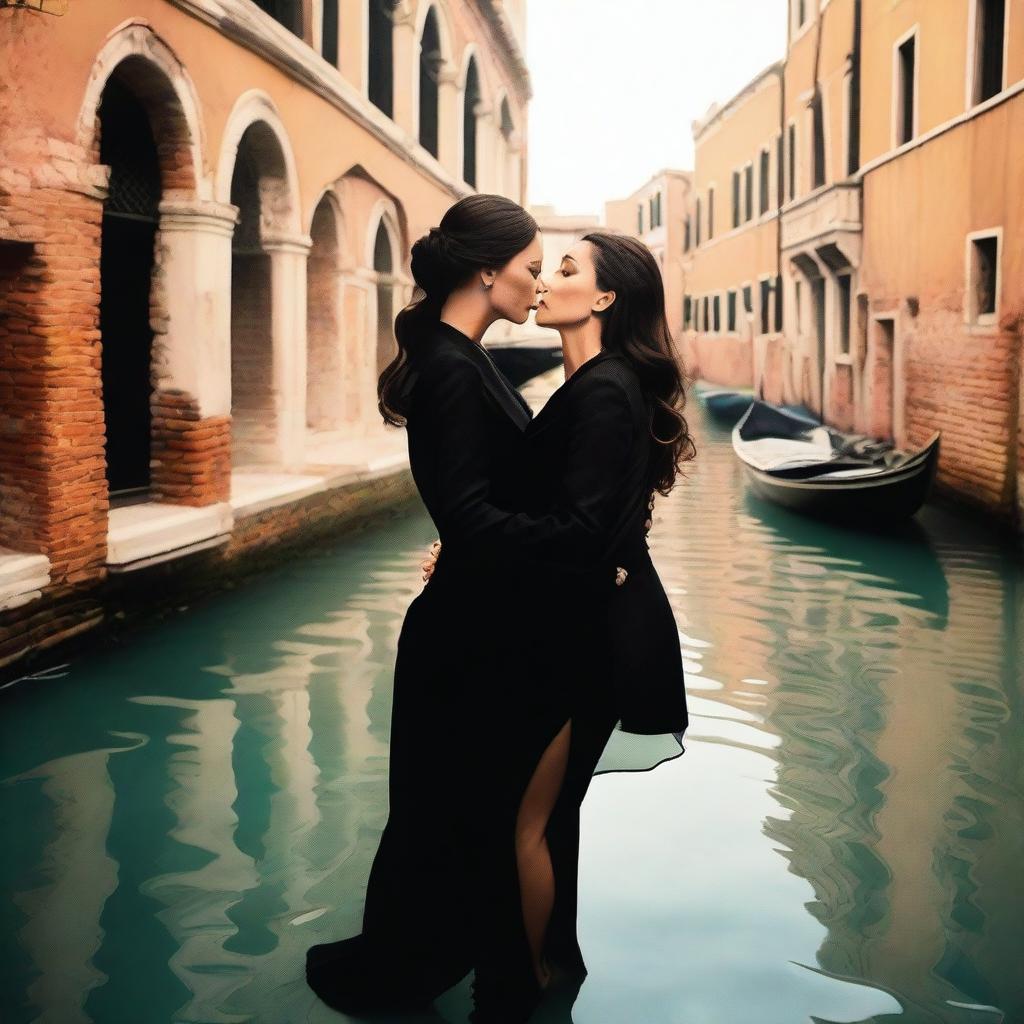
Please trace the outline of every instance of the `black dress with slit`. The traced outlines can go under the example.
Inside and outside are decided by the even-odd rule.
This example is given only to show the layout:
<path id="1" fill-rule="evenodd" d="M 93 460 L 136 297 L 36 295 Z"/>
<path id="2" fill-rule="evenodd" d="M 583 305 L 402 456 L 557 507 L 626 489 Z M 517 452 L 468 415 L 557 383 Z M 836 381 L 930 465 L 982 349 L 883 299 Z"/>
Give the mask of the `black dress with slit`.
<path id="1" fill-rule="evenodd" d="M 681 663 L 674 621 L 666 655 L 664 628 L 653 649 L 667 659 L 654 686 L 617 687 L 614 673 L 634 667 L 608 656 L 606 631 L 593 626 L 616 585 L 608 561 L 627 557 L 642 582 L 642 529 L 647 507 L 632 463 L 646 464 L 645 413 L 616 358 L 586 362 L 552 398 L 552 411 L 531 442 L 531 410 L 479 345 L 451 326 L 441 323 L 410 352 L 408 438 L 412 474 L 443 545 L 433 575 L 408 609 L 397 645 L 390 748 L 389 815 L 369 877 L 361 935 L 312 947 L 307 955 L 306 981 L 329 1006 L 350 1011 L 423 1004 L 458 982 L 473 968 L 507 984 L 510 1003 L 535 984 L 522 912 L 515 853 L 515 822 L 523 796 L 541 755 L 569 719 L 574 719 L 569 765 L 548 829 L 557 896 L 545 947 L 552 961 L 583 968 L 574 926 L 579 805 L 614 723 L 641 733 L 682 733 L 686 723 Z M 626 538 L 613 553 L 608 547 L 613 534 Z"/>

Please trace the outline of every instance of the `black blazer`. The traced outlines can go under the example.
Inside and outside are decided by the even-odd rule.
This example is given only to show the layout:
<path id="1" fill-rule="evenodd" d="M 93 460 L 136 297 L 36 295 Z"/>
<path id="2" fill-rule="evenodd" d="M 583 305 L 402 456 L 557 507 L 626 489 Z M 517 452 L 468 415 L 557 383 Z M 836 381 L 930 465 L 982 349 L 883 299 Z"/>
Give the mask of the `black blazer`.
<path id="1" fill-rule="evenodd" d="M 546 554 L 557 567 L 551 600 L 563 606 L 574 602 L 580 611 L 580 626 L 602 657 L 624 731 L 639 733 L 684 732 L 688 724 L 684 678 L 678 630 L 668 598 L 649 553 L 645 528 L 651 491 L 647 484 L 651 446 L 649 402 L 628 359 L 604 350 L 582 364 L 550 398 L 526 429 L 526 464 L 533 468 L 533 508 L 553 508 L 559 549 Z M 618 569 L 626 570 L 623 583 L 615 583 Z"/>
<path id="2" fill-rule="evenodd" d="M 642 536 L 647 496 L 643 490 L 649 447 L 646 404 L 634 372 L 623 358 L 603 352 L 578 369 L 531 424 L 530 407 L 500 373 L 482 347 L 451 326 L 443 323 L 410 354 L 408 430 L 410 462 L 415 481 L 443 545 L 428 590 L 477 587 L 479 600 L 498 617 L 523 600 L 539 615 L 556 596 L 577 615 L 569 635 L 608 648 L 597 662 L 605 666 L 625 731 L 651 733 L 684 731 L 687 721 L 681 657 L 675 620 Z M 622 587 L 614 583 L 617 565 L 629 572 Z M 595 614 L 605 623 L 595 633 Z"/>

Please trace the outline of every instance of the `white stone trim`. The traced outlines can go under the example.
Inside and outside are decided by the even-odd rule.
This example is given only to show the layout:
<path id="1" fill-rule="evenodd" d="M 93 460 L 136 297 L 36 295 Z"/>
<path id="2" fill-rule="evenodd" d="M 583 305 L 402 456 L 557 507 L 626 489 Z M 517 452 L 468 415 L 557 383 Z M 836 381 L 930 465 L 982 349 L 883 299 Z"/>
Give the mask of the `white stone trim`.
<path id="1" fill-rule="evenodd" d="M 289 197 L 289 209 L 283 225 L 298 233 L 301 222 L 301 208 L 298 184 L 298 175 L 294 153 L 285 127 L 270 96 L 262 90 L 252 89 L 242 94 L 236 101 L 228 117 L 222 137 L 221 147 L 215 174 L 215 196 L 219 202 L 230 203 L 231 185 L 239 145 L 246 130 L 256 122 L 263 122 L 275 136 L 285 165 L 286 181 Z"/>
<path id="2" fill-rule="evenodd" d="M 915 24 L 894 41 L 892 45 L 892 68 L 890 102 L 890 148 L 895 150 L 918 136 L 919 130 L 920 95 L 919 86 L 921 60 L 920 29 L 919 22 Z M 900 142 L 898 138 L 898 127 L 901 122 L 901 102 L 899 49 L 913 37 L 915 42 L 914 53 L 912 128 L 911 139 Z"/>
<path id="3" fill-rule="evenodd" d="M 976 87 L 979 61 L 978 44 L 978 10 L 981 0 L 968 0 L 968 13 L 967 42 L 965 77 L 965 111 L 969 111 L 978 105 L 973 100 Z M 1001 92 L 1008 86 L 1008 69 L 1011 8 L 1014 0 L 1005 0 L 1004 12 L 1002 70 Z"/>
<path id="4" fill-rule="evenodd" d="M 50 570 L 51 564 L 49 558 L 42 554 L 23 552 L 0 546 L 0 611 L 12 609 L 28 603 L 42 596 L 42 591 L 51 581 Z"/>
<path id="5" fill-rule="evenodd" d="M 998 325 L 1000 314 L 1002 282 L 1002 267 L 1004 251 L 1003 240 L 1003 225 L 969 232 L 965 239 L 965 284 L 963 308 L 963 322 L 970 327 L 993 327 Z M 974 242 L 986 238 L 996 238 L 996 273 L 994 289 L 994 312 L 989 314 L 979 314 L 975 312 L 974 265 Z"/>
<path id="6" fill-rule="evenodd" d="M 107 566 L 113 571 L 124 571 L 131 568 L 139 568 L 228 541 L 234 522 L 230 504 L 226 502 L 197 507 L 151 501 L 110 508 L 108 515 L 107 546 Z"/>
<path id="7" fill-rule="evenodd" d="M 87 153 L 92 152 L 98 127 L 98 108 L 109 77 L 127 57 L 140 57 L 162 74 L 175 94 L 190 135 L 189 143 L 196 194 L 203 199 L 213 199 L 212 183 L 205 172 L 206 139 L 198 93 L 183 63 L 145 19 L 136 17 L 122 22 L 112 30 L 94 59 L 83 95 L 76 124 L 76 143 Z"/>
<path id="8" fill-rule="evenodd" d="M 292 79 L 296 80 L 356 122 L 396 155 L 457 199 L 469 191 L 419 145 L 417 132 L 409 135 L 369 102 L 351 82 L 303 41 L 246 0 L 166 0 L 209 25 L 224 37 L 252 51 Z M 418 118 L 418 64 L 413 74 L 414 112 Z M 439 26 L 443 44 L 447 26 L 439 15 Z M 441 10 L 440 0 L 431 0 L 431 4 Z"/>

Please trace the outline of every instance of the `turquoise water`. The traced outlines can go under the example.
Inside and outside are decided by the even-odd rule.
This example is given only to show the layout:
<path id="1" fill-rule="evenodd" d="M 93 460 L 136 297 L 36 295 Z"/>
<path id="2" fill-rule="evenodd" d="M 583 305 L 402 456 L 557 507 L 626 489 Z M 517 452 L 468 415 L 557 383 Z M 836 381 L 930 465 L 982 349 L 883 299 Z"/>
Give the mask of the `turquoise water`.
<path id="1" fill-rule="evenodd" d="M 1024 768 L 1021 721 L 1024 570 L 985 528 L 929 505 L 906 536 L 882 540 L 801 520 L 747 496 L 725 432 L 704 424 L 692 406 L 700 457 L 671 497 L 659 499 L 651 547 L 675 609 L 686 659 L 691 719 L 685 755 L 649 771 L 597 776 L 583 807 L 579 924 L 590 972 L 572 1007 L 553 1004 L 535 1020 L 579 1024 L 802 1024 L 806 1022 L 1016 1022 L 1024 1020 Z M 365 880 L 386 817 L 391 668 L 404 609 L 420 588 L 418 562 L 435 532 L 418 506 L 131 636 L 130 645 L 97 652 L 0 692 L 0 879 L 0 998 L 4 1022 L 342 1022 L 307 991 L 301 974 L 307 946 L 358 931 Z M 469 979 L 438 1001 L 436 1014 L 395 1020 L 465 1021 Z"/>

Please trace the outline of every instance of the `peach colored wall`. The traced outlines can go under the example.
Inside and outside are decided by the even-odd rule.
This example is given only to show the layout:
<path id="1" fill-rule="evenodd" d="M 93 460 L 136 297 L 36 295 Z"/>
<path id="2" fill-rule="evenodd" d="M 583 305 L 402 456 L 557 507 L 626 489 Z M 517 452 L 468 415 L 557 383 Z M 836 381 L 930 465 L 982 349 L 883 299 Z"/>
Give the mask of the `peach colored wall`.
<path id="1" fill-rule="evenodd" d="M 821 41 L 817 63 L 817 74 L 823 98 L 823 117 L 825 128 L 825 184 L 846 178 L 846 128 L 845 83 L 853 37 L 854 0 L 833 0 L 819 12 L 815 13 L 813 0 L 808 3 L 809 19 L 804 31 L 792 40 L 787 59 L 785 74 L 785 124 L 795 121 L 797 137 L 796 199 L 812 190 L 812 117 L 809 101 L 815 78 L 815 51 Z"/>
<path id="2" fill-rule="evenodd" d="M 0 12 L 0 61 L 14 94 L 6 112 L 0 111 L 0 129 L 10 133 L 15 118 L 19 124 L 32 123 L 34 132 L 57 139 L 74 141 L 82 100 L 96 55 L 109 35 L 127 20 L 147 22 L 177 57 L 192 82 L 201 107 L 203 170 L 212 174 L 217 166 L 223 133 L 234 103 L 244 92 L 256 88 L 269 94 L 282 119 L 294 152 L 302 155 L 297 164 L 302 226 L 308 230 L 314 207 L 325 186 L 358 163 L 400 199 L 409 217 L 409 236 L 412 240 L 432 225 L 457 196 L 428 177 L 323 98 L 253 52 L 231 41 L 213 27 L 162 0 L 94 0 L 88 3 L 71 3 L 68 14 L 59 18 L 8 11 Z M 477 40 L 481 51 L 486 45 L 478 15 L 469 16 L 463 3 L 448 7 L 454 38 L 455 63 L 461 67 L 464 48 Z M 484 53 L 483 78 L 493 97 L 501 86 L 507 89 L 517 125 L 525 133 L 525 115 L 505 65 Z"/>
<path id="3" fill-rule="evenodd" d="M 864 46 L 863 109 L 870 113 L 864 120 L 862 130 L 862 162 L 867 163 L 893 148 L 891 110 L 894 89 L 893 45 L 905 33 L 917 25 L 918 101 L 918 133 L 922 134 L 963 114 L 968 107 L 966 89 L 970 0 L 946 0 L 939 4 L 926 0 L 905 0 L 897 5 L 881 0 L 864 0 L 863 42 Z M 1020 81 L 1024 76 L 1024 4 L 1019 0 L 1006 0 L 1008 15 L 1007 51 L 1004 71 L 1008 85 Z M 958 30 L 950 31 L 951 22 Z"/>

